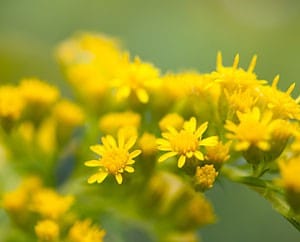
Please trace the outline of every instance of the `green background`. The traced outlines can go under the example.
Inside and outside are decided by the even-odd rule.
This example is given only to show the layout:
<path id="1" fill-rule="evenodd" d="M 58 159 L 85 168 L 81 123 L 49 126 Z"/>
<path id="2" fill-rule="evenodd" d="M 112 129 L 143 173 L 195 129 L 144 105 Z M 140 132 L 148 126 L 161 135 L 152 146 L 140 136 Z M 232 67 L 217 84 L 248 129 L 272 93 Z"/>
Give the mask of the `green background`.
<path id="1" fill-rule="evenodd" d="M 133 55 L 138 55 L 144 60 L 153 62 L 164 72 L 170 70 L 196 69 L 201 72 L 208 72 L 214 70 L 217 51 L 222 51 L 225 65 L 231 65 L 235 54 L 240 53 L 241 66 L 246 68 L 253 54 L 259 55 L 256 72 L 260 78 L 271 82 L 275 75 L 280 74 L 281 78 L 280 85 L 284 90 L 293 82 L 299 82 L 293 95 L 299 95 L 300 39 L 300 0 L 213 0 L 209 1 L 199 0 L 150 1 L 134 0 L 125 1 L 119 0 L 51 0 L 0 0 L 0 83 L 18 82 L 20 78 L 36 76 L 54 83 L 62 84 L 63 78 L 53 55 L 56 45 L 78 31 L 96 31 L 117 37 Z M 208 195 L 214 205 L 219 218 L 217 224 L 207 227 L 200 232 L 205 242 L 261 242 L 295 242 L 300 240 L 300 234 L 287 222 L 272 210 L 268 203 L 247 188 L 221 180 Z"/>

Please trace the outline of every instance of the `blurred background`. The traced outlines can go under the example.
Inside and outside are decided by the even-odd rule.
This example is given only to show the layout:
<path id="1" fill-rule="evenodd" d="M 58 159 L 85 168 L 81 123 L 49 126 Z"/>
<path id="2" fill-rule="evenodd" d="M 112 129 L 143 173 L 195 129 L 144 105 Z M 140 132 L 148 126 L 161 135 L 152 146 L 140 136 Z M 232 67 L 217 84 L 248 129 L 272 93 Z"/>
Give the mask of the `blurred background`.
<path id="1" fill-rule="evenodd" d="M 147 1 L 135 0 L 106 0 L 51 0 L 32 0 L 20 1 L 0 0 L 0 83 L 18 82 L 20 78 L 35 76 L 53 83 L 63 83 L 63 77 L 54 57 L 54 50 L 58 43 L 79 31 L 96 31 L 119 38 L 125 48 L 135 55 L 139 55 L 143 60 L 152 62 L 164 72 L 169 70 L 178 71 L 188 69 L 195 69 L 201 72 L 209 72 L 215 69 L 216 51 L 222 51 L 225 65 L 231 65 L 235 54 L 240 53 L 241 66 L 246 68 L 253 54 L 258 54 L 258 60 L 256 72 L 261 79 L 271 80 L 279 73 L 281 77 L 280 86 L 285 90 L 293 81 L 298 83 L 293 95 L 299 95 L 300 44 L 300 0 L 207 0 L 168 0 L 164 1 L 158 0 Z M 249 189 L 222 180 L 207 194 L 214 205 L 219 218 L 217 223 L 200 231 L 204 242 L 261 242 L 280 242 L 284 241 L 295 242 L 300 240 L 300 234 L 287 222 L 272 210 L 269 204 Z"/>

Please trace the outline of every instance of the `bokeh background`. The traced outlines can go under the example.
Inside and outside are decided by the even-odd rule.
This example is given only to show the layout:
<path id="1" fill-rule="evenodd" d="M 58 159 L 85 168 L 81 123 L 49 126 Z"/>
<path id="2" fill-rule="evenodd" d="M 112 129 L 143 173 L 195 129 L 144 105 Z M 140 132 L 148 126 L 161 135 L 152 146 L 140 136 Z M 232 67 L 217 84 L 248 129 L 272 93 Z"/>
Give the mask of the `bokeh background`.
<path id="1" fill-rule="evenodd" d="M 138 55 L 144 60 L 153 62 L 164 72 L 170 70 L 196 69 L 201 72 L 208 72 L 214 70 L 217 51 L 222 51 L 225 64 L 231 65 L 234 55 L 240 53 L 241 66 L 246 68 L 253 54 L 259 55 L 256 72 L 261 79 L 272 80 L 277 73 L 281 76 L 280 86 L 285 89 L 293 82 L 298 83 L 292 95 L 299 96 L 300 42 L 300 0 L 186 0 L 153 0 L 149 1 L 137 0 L 54 0 L 50 1 L 42 0 L 0 0 L 0 83 L 18 82 L 20 78 L 35 76 L 63 86 L 63 77 L 54 57 L 54 50 L 58 43 L 79 31 L 96 31 L 117 37 L 133 55 Z M 279 215 L 274 212 L 269 204 L 253 192 L 242 186 L 221 180 L 208 195 L 214 205 L 219 218 L 217 223 L 200 231 L 204 242 L 280 242 L 284 241 L 291 242 L 300 241 L 300 233 Z"/>

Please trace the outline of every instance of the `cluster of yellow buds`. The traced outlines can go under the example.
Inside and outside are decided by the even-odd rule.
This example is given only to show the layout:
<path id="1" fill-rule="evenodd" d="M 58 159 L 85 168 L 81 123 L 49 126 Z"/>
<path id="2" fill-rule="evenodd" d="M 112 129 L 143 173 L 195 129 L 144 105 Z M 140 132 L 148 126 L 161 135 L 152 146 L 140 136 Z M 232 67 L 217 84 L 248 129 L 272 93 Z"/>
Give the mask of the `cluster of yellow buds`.
<path id="1" fill-rule="evenodd" d="M 224 66 L 221 53 L 217 54 L 216 70 L 206 73 L 200 73 L 195 70 L 176 73 L 163 73 L 151 63 L 142 61 L 139 57 L 131 58 L 129 52 L 122 49 L 117 40 L 96 33 L 81 33 L 61 44 L 58 48 L 56 54 L 72 93 L 73 101 L 66 100 L 57 87 L 37 79 L 24 79 L 17 85 L 0 85 L 0 111 L 1 143 L 7 152 L 7 166 L 13 164 L 21 174 L 37 174 L 53 187 L 58 185 L 69 191 L 84 204 L 87 199 L 93 201 L 88 208 L 79 205 L 78 214 L 86 210 L 98 219 L 114 210 L 123 218 L 142 220 L 153 226 L 158 240 L 181 241 L 197 241 L 196 232 L 198 228 L 214 222 L 216 218 L 212 206 L 205 196 L 205 192 L 214 187 L 220 177 L 246 184 L 269 195 L 267 199 L 274 204 L 279 201 L 287 206 L 277 207 L 277 211 L 289 220 L 300 222 L 300 97 L 294 99 L 291 95 L 295 87 L 294 83 L 284 92 L 278 89 L 279 75 L 269 85 L 267 80 L 260 80 L 254 72 L 257 56 L 253 57 L 247 69 L 239 68 L 239 55 L 235 56 L 232 66 Z M 105 232 L 92 224 L 91 220 L 79 220 L 71 226 L 69 221 L 61 220 L 61 215 L 67 212 L 73 201 L 73 197 L 58 195 L 55 190 L 37 185 L 23 185 L 15 191 L 4 196 L 4 208 L 18 224 L 23 225 L 31 218 L 31 213 L 39 214 L 40 218 L 34 227 L 38 240 L 54 242 L 65 237 L 67 241 L 102 241 Z M 95 170 L 94 174 L 89 173 L 90 167 Z M 28 195 L 34 190 L 34 195 Z"/>

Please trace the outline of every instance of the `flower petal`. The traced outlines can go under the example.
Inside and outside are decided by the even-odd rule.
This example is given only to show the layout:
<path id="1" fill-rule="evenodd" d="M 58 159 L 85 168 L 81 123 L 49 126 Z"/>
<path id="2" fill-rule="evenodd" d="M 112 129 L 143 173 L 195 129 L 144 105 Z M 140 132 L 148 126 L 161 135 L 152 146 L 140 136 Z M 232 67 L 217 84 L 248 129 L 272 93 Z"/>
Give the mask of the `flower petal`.
<path id="1" fill-rule="evenodd" d="M 178 167 L 181 168 L 183 167 L 186 161 L 186 157 L 183 155 L 182 154 L 178 160 Z"/>
<path id="2" fill-rule="evenodd" d="M 93 145 L 89 147 L 93 152 L 102 156 L 105 150 L 103 146 L 101 145 Z"/>
<path id="3" fill-rule="evenodd" d="M 118 184 L 122 184 L 123 178 L 121 174 L 119 173 L 118 172 L 115 176 L 115 178 Z"/>
<path id="4" fill-rule="evenodd" d="M 136 157 L 142 153 L 142 151 L 140 150 L 135 150 L 129 154 L 129 157 L 132 159 Z"/>
<path id="5" fill-rule="evenodd" d="M 133 173 L 134 172 L 134 168 L 130 166 L 126 166 L 124 170 L 128 172 L 129 173 Z"/>
<path id="6" fill-rule="evenodd" d="M 213 136 L 206 138 L 200 141 L 199 145 L 206 146 L 216 146 L 218 142 L 218 136 Z"/>
<path id="7" fill-rule="evenodd" d="M 99 172 L 93 175 L 88 179 L 88 183 L 91 184 L 97 181 L 97 183 L 102 183 L 105 178 L 107 177 L 108 173 L 106 172 Z"/>
<path id="8" fill-rule="evenodd" d="M 85 166 L 92 167 L 102 166 L 102 162 L 99 160 L 89 160 L 91 161 L 86 161 L 84 164 Z"/>
<path id="9" fill-rule="evenodd" d="M 159 157 L 158 162 L 162 162 L 166 160 L 171 157 L 175 156 L 179 153 L 172 151 L 170 152 L 168 152 Z"/>

